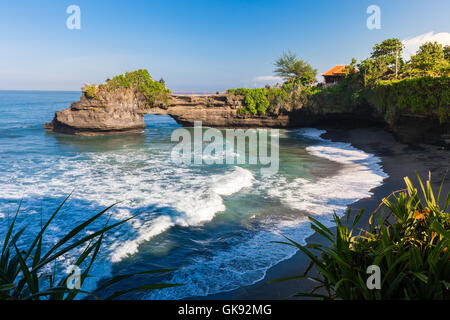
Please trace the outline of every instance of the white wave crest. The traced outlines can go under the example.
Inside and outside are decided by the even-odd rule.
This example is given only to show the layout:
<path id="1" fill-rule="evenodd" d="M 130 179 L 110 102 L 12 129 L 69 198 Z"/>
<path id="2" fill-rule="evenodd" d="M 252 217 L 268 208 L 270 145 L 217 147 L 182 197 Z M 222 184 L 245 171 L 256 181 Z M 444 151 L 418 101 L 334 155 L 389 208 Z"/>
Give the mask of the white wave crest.
<path id="1" fill-rule="evenodd" d="M 117 262 L 128 256 L 136 253 L 140 244 L 145 241 L 149 241 L 153 237 L 165 231 L 174 225 L 187 226 L 195 226 L 212 220 L 216 213 L 223 211 L 226 209 L 221 196 L 229 196 L 237 192 L 246 187 L 251 187 L 254 178 L 251 172 L 245 169 L 236 166 L 233 171 L 225 174 L 212 176 L 210 181 L 196 192 L 188 192 L 183 196 L 177 194 L 168 201 L 165 202 L 161 201 L 157 206 L 162 206 L 166 204 L 172 203 L 174 208 L 181 214 L 172 216 L 162 216 L 135 227 L 138 235 L 135 239 L 125 241 L 115 248 L 111 256 L 112 262 Z M 165 196 L 170 196 L 166 192 Z"/>
<path id="2" fill-rule="evenodd" d="M 370 196 L 372 189 L 380 185 L 387 176 L 383 171 L 378 157 L 361 151 L 346 143 L 335 143 L 319 137 L 326 131 L 314 129 L 302 129 L 297 132 L 304 137 L 314 140 L 316 144 L 305 148 L 309 154 L 341 164 L 340 169 L 329 176 L 317 179 L 297 178 L 290 180 L 282 176 L 268 178 L 258 182 L 259 186 L 254 186 L 259 190 L 264 190 L 272 197 L 280 200 L 286 207 L 312 214 L 324 225 L 331 226 L 330 215 L 334 212 L 341 215 L 348 205 L 360 199 Z M 259 230 L 252 236 L 230 249 L 216 252 L 212 257 L 199 259 L 175 272 L 170 281 L 175 283 L 184 282 L 184 286 L 167 289 L 163 291 L 149 293 L 144 299 L 180 299 L 189 297 L 202 296 L 236 289 L 242 286 L 250 285 L 263 279 L 268 269 L 281 261 L 289 258 L 296 252 L 295 248 L 287 246 L 283 247 L 272 245 L 270 241 L 283 240 L 279 233 L 294 239 L 301 244 L 305 244 L 305 239 L 312 233 L 305 215 L 290 218 L 270 219 L 264 222 Z M 205 283 L 205 279 L 216 279 Z"/>
<path id="3" fill-rule="evenodd" d="M 342 165 L 338 172 L 331 176 L 315 180 L 311 179 L 299 178 L 289 181 L 282 177 L 273 183 L 277 186 L 269 191 L 270 195 L 280 198 L 283 203 L 294 209 L 303 210 L 313 214 L 327 214 L 335 211 L 339 213 L 343 212 L 349 204 L 363 198 L 370 197 L 372 189 L 380 185 L 387 176 L 383 171 L 380 164 L 381 160 L 373 155 L 355 148 L 349 143 L 332 142 L 319 137 L 326 131 L 314 129 L 304 129 L 297 131 L 304 136 L 316 140 L 316 144 L 305 148 L 307 152 L 317 157 L 324 158 Z"/>

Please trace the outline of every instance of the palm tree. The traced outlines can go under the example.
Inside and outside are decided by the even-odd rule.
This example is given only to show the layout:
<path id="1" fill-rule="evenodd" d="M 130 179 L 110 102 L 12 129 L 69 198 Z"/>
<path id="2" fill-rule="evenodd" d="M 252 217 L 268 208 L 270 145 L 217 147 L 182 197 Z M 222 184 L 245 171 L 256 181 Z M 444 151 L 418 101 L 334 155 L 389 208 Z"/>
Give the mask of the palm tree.
<path id="1" fill-rule="evenodd" d="M 274 64 L 276 68 L 274 71 L 277 75 L 284 79 L 286 82 L 297 81 L 304 85 L 310 84 L 314 82 L 317 74 L 317 70 L 313 68 L 310 64 L 305 61 L 289 51 L 284 53 Z"/>

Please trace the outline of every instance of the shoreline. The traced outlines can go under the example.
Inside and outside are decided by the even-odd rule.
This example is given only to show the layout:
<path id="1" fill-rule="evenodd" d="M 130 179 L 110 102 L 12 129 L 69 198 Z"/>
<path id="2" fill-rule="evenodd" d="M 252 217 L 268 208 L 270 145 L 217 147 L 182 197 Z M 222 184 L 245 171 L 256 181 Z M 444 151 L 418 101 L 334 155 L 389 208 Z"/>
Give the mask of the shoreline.
<path id="1" fill-rule="evenodd" d="M 368 223 L 368 217 L 377 207 L 383 197 L 387 196 L 393 191 L 404 188 L 403 178 L 408 175 L 412 180 L 416 180 L 415 171 L 422 177 L 427 176 L 430 170 L 432 177 L 432 184 L 434 188 L 439 188 L 441 181 L 449 167 L 448 160 L 450 156 L 450 152 L 438 146 L 428 145 L 420 145 L 412 146 L 399 141 L 393 134 L 384 127 L 374 126 L 362 128 L 355 128 L 329 125 L 316 127 L 327 131 L 321 137 L 334 142 L 346 142 L 357 148 L 380 158 L 383 171 L 389 176 L 383 180 L 383 184 L 371 190 L 372 196 L 357 201 L 351 205 L 353 214 L 365 207 L 365 212 L 357 227 L 365 227 Z M 250 300 L 271 300 L 284 299 L 298 292 L 308 292 L 316 285 L 312 281 L 304 279 L 268 284 L 267 282 L 275 279 L 303 274 L 309 263 L 309 258 L 303 253 L 298 251 L 292 257 L 282 261 L 267 270 L 264 279 L 248 286 L 241 287 L 235 290 L 197 297 L 190 297 L 184 300 L 227 300 L 231 299 Z M 306 243 L 324 243 L 323 239 L 315 232 L 306 239 Z M 447 179 L 442 190 L 450 190 L 450 179 Z"/>

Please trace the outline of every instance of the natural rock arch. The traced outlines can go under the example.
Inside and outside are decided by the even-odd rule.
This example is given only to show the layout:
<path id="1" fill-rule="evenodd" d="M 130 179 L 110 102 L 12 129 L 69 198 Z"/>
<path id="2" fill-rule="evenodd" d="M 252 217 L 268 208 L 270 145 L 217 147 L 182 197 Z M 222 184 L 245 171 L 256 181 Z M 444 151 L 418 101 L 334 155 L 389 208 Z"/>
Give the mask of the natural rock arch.
<path id="1" fill-rule="evenodd" d="M 163 106 L 153 106 L 149 107 L 137 97 L 134 91 L 123 88 L 99 98 L 87 98 L 84 88 L 79 102 L 75 102 L 67 109 L 55 112 L 53 121 L 45 124 L 45 128 L 56 132 L 79 135 L 119 134 L 123 133 L 140 132 L 146 127 L 143 119 L 146 114 L 157 114 L 170 115 L 177 123 L 187 126 L 192 126 L 195 121 L 201 121 L 204 126 L 217 127 L 288 127 L 291 123 L 290 115 L 282 114 L 275 116 L 238 116 L 238 110 L 242 107 L 243 97 L 231 95 L 198 95 L 194 96 L 184 95 L 174 95 L 170 96 L 169 102 Z"/>

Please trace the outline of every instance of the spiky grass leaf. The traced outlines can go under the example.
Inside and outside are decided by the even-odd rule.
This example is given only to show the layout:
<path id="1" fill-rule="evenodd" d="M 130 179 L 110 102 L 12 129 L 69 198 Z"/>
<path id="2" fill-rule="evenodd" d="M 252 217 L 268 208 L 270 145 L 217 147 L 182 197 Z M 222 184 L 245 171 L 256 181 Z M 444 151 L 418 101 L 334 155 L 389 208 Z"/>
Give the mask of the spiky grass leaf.
<path id="1" fill-rule="evenodd" d="M 119 275 L 108 281 L 101 286 L 97 288 L 97 291 L 100 291 L 112 285 L 121 281 L 135 276 L 142 275 L 154 274 L 161 273 L 165 273 L 174 271 L 174 269 L 159 269 L 155 270 L 152 270 L 140 272 L 133 273 L 131 274 Z"/>
<path id="2" fill-rule="evenodd" d="M 161 289 L 175 287 L 181 286 L 184 284 L 149 284 L 151 285 L 146 285 L 140 286 L 125 290 L 117 291 L 105 299 L 106 300 L 112 300 L 131 292 L 144 291 L 156 290 Z"/>

